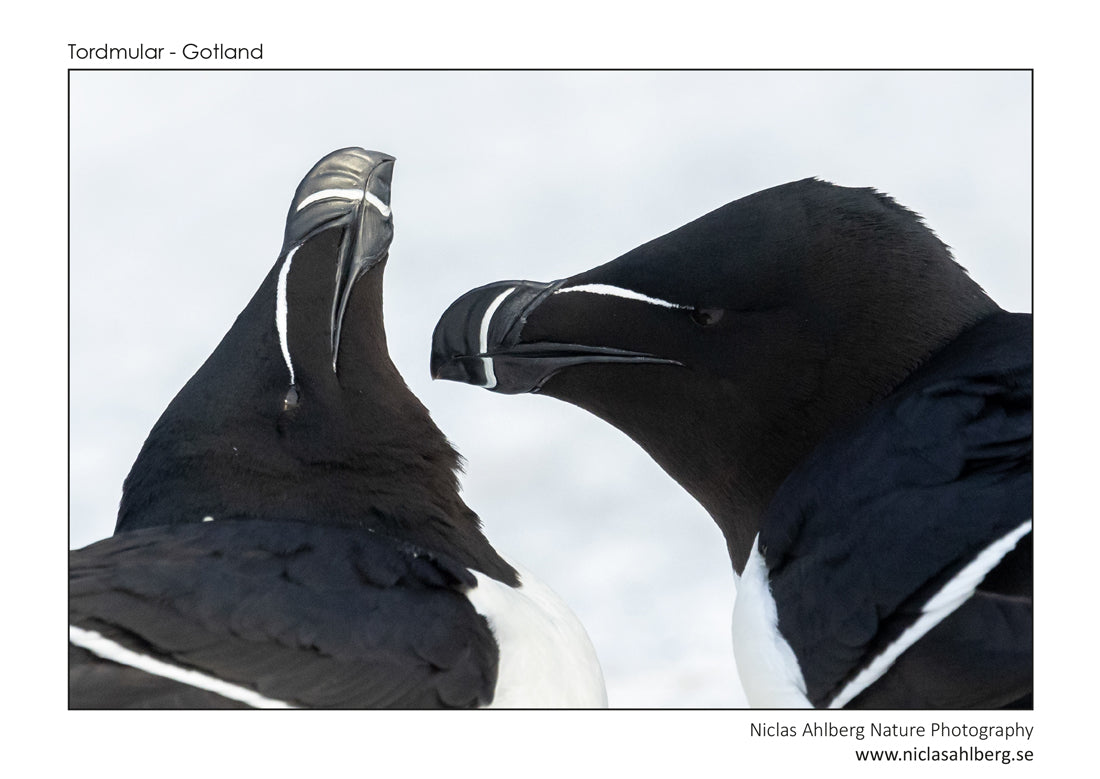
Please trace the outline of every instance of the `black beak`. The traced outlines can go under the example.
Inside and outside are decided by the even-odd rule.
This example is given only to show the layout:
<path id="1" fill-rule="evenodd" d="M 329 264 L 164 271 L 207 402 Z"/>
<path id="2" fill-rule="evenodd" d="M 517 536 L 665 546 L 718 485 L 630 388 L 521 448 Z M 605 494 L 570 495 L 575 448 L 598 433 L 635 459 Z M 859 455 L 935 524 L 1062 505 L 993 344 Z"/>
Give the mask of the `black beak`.
<path id="1" fill-rule="evenodd" d="M 318 162 L 299 184 L 288 215 L 283 250 L 284 254 L 319 232 L 337 226 L 345 227 L 335 270 L 335 283 L 331 316 L 331 348 L 333 371 L 336 367 L 343 319 L 352 288 L 363 274 L 386 258 L 394 232 L 390 205 L 391 181 L 395 158 L 385 153 L 348 147 L 331 153 Z"/>
<path id="2" fill-rule="evenodd" d="M 566 279 L 554 282 L 508 281 L 497 282 L 469 291 L 452 303 L 441 317 L 434 330 L 430 367 L 433 378 L 464 382 L 505 394 L 538 392 L 546 381 L 560 370 L 573 366 L 597 363 L 637 363 L 681 365 L 675 361 L 643 353 L 609 347 L 568 343 L 522 341 L 523 330 L 529 316 L 564 284 Z"/>

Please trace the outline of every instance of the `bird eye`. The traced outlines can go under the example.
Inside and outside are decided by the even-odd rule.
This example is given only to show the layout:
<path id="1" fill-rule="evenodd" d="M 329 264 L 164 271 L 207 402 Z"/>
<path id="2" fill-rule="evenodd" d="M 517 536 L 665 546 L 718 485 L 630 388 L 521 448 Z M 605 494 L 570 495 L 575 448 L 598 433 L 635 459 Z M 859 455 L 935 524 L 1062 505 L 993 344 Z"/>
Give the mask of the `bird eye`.
<path id="1" fill-rule="evenodd" d="M 299 393 L 296 385 L 291 385 L 288 390 L 284 399 L 284 412 L 296 409 L 299 403 Z"/>
<path id="2" fill-rule="evenodd" d="M 718 308 L 710 308 L 698 307 L 693 309 L 690 316 L 693 322 L 702 327 L 709 327 L 718 323 L 722 318 L 724 314 L 724 309 Z"/>

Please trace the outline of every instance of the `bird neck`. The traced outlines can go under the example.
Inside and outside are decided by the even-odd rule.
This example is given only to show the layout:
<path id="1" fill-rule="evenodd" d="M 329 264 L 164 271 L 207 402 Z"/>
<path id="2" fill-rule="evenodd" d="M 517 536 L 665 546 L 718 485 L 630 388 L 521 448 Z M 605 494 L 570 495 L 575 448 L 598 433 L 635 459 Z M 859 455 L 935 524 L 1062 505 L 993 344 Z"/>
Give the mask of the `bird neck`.
<path id="1" fill-rule="evenodd" d="M 817 353 L 810 361 L 782 360 L 783 370 L 738 372 L 732 377 L 701 376 L 697 382 L 680 382 L 673 367 L 641 366 L 613 393 L 591 393 L 582 369 L 561 376 L 549 394 L 580 406 L 617 427 L 634 440 L 711 515 L 724 536 L 734 571 L 741 574 L 772 498 L 789 473 L 829 435 L 856 422 L 867 409 L 894 390 L 915 369 L 966 330 L 999 309 L 990 301 L 954 317 L 941 317 L 935 331 L 924 329 L 921 344 L 907 343 L 902 351 L 887 339 L 865 339 L 858 364 L 823 349 L 807 349 L 805 344 L 795 344 L 798 353 Z"/>
<path id="2" fill-rule="evenodd" d="M 816 387 L 808 399 L 793 401 L 790 395 L 772 400 L 755 392 L 757 414 L 747 414 L 734 424 L 744 440 L 758 443 L 739 447 L 722 466 L 724 473 L 712 473 L 709 479 L 698 485 L 696 498 L 708 509 L 725 536 L 734 570 L 741 574 L 773 496 L 792 471 L 825 440 L 857 424 L 870 408 L 891 394 L 916 371 L 932 363 L 946 346 L 1001 309 L 982 293 L 973 306 L 939 316 L 936 328 L 898 328 L 914 339 L 902 349 L 885 338 L 867 337 L 863 345 L 867 358 L 855 363 L 832 357 L 811 371 L 818 374 L 808 385 Z"/>
<path id="3" fill-rule="evenodd" d="M 514 581 L 514 571 L 493 549 L 481 531 L 480 519 L 460 498 L 457 475 L 461 459 L 404 382 L 385 349 L 384 332 L 365 353 L 353 339 L 345 340 L 341 353 L 342 373 L 311 371 L 299 376 L 300 402 L 296 410 L 287 414 L 282 407 L 289 383 L 273 316 L 273 276 L 268 278 L 214 352 L 171 403 L 151 430 L 124 484 L 115 532 L 168 524 L 232 520 L 298 521 L 365 528 L 450 557 L 503 581 Z"/>

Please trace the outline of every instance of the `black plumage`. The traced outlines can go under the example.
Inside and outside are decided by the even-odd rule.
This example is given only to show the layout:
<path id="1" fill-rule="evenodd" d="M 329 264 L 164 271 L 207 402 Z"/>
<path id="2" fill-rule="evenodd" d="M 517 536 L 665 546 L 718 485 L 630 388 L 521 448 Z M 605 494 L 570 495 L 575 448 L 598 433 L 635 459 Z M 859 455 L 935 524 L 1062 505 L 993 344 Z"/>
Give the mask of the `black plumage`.
<path id="1" fill-rule="evenodd" d="M 784 480 L 763 517 L 759 540 L 778 610 L 779 628 L 798 656 L 814 659 L 801 664 L 810 701 L 827 706 L 848 681 L 919 618 L 923 604 L 994 540 L 1014 530 L 1032 517 L 1031 324 L 1028 315 L 993 314 L 944 348 L 855 424 L 834 432 Z M 905 663 L 915 666 L 919 655 L 928 658 L 907 673 L 920 676 L 903 699 L 872 689 L 855 705 L 894 705 L 901 699 L 923 708 L 1000 707 L 1028 695 L 1031 684 L 1031 579 L 1025 552 L 1031 536 L 980 585 L 966 612 L 956 611 L 939 635 L 925 637 Z M 949 658 L 961 655 L 981 674 L 970 673 L 963 690 Z M 1003 618 L 1016 640 L 989 641 L 983 633 Z M 965 646 L 952 646 L 966 632 L 973 633 Z"/>
<path id="2" fill-rule="evenodd" d="M 450 306 L 437 324 L 432 351 L 432 374 L 505 393 L 536 392 L 577 404 L 627 433 L 707 509 L 723 532 L 736 573 L 762 555 L 767 579 L 759 597 L 773 600 L 780 640 L 795 658 L 782 705 L 897 707 L 992 707 L 1027 702 L 1031 683 L 1031 317 L 1002 313 L 918 216 L 881 193 L 805 179 L 744 197 L 592 270 L 550 283 L 504 280 L 470 291 Z M 932 611 L 994 554 L 1002 554 L 946 612 Z M 764 608 L 758 632 L 775 631 Z"/>
<path id="3" fill-rule="evenodd" d="M 176 524 L 124 532 L 72 554 L 70 569 L 70 623 L 94 631 L 140 653 L 253 690 L 266 698 L 303 707 L 470 707 L 489 703 L 493 698 L 498 656 L 492 635 L 463 592 L 477 583 L 467 569 L 450 560 L 376 533 L 312 522 L 228 520 L 202 524 Z M 77 707 L 242 707 L 242 702 L 102 659 L 86 656 L 70 669 L 70 705 Z"/>
<path id="4" fill-rule="evenodd" d="M 382 307 L 383 274 L 393 231 L 389 205 L 393 157 L 352 147 L 325 156 L 303 179 L 292 202 L 280 257 L 222 341 L 155 423 L 125 482 L 114 536 L 70 553 L 70 704 L 75 707 L 474 707 L 500 700 L 502 650 L 493 625 L 471 596 L 497 586 L 492 598 L 523 597 L 520 575 L 489 543 L 458 491 L 459 456 L 406 385 L 388 355 Z M 584 697 L 540 698 L 509 690 L 509 705 L 585 705 L 599 702 L 603 683 L 583 629 L 570 624 L 585 665 Z M 552 656 L 561 651 L 567 670 L 573 654 L 549 632 Z M 552 690 L 573 691 L 572 680 L 562 678 Z"/>

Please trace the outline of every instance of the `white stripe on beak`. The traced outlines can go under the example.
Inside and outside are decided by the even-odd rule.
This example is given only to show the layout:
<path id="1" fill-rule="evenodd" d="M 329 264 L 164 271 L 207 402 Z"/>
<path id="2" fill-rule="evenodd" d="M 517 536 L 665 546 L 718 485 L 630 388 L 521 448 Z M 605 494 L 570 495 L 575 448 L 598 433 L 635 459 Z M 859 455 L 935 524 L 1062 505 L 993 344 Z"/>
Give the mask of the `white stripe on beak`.
<path id="1" fill-rule="evenodd" d="M 493 315 L 502 303 L 516 288 L 510 287 L 495 298 L 487 308 L 482 320 L 479 335 L 479 353 L 484 355 L 488 347 L 488 331 Z M 482 357 L 485 376 L 485 382 L 482 386 L 487 389 L 492 389 L 497 385 L 492 357 Z"/>

